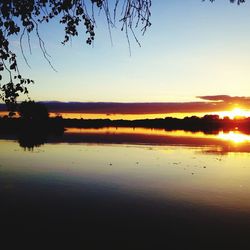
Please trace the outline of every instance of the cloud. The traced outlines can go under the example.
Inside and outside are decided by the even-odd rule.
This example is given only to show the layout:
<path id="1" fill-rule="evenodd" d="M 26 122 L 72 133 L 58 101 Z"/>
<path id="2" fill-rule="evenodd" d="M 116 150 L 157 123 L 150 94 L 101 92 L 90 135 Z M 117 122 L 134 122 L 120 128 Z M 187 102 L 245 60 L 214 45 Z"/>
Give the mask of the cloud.
<path id="1" fill-rule="evenodd" d="M 50 112 L 67 113 L 80 113 L 103 114 L 160 114 L 164 113 L 168 114 L 175 113 L 183 113 L 206 112 L 212 112 L 220 110 L 224 110 L 228 107 L 224 103 L 210 102 L 184 102 L 150 103 L 124 103 L 102 102 L 47 102 L 46 104 Z"/>
<path id="2" fill-rule="evenodd" d="M 199 98 L 203 100 L 210 101 L 218 101 L 232 104 L 233 103 L 238 104 L 236 103 L 250 104 L 250 97 L 238 96 L 221 95 L 214 95 L 212 96 L 200 96 L 196 97 Z"/>
<path id="3" fill-rule="evenodd" d="M 204 113 L 221 111 L 233 109 L 236 105 L 246 109 L 250 109 L 250 97 L 239 96 L 217 95 L 211 96 L 197 96 L 204 101 L 190 102 L 171 102 L 137 103 L 130 103 L 108 102 L 59 102 L 53 101 L 43 102 L 48 108 L 49 112 L 60 113 L 75 113 L 98 114 L 161 114 L 184 113 L 193 113 L 200 112 Z M 6 106 L 4 104 L 0 104 L 0 111 L 6 110 Z"/>

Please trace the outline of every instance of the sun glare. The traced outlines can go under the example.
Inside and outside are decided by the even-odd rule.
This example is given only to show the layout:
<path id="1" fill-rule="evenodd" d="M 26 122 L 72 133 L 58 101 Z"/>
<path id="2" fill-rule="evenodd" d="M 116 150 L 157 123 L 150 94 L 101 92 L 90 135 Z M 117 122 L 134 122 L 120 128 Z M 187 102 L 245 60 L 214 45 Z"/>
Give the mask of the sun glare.
<path id="1" fill-rule="evenodd" d="M 229 117 L 230 119 L 234 119 L 238 117 L 250 117 L 250 111 L 245 110 L 240 108 L 234 108 L 234 109 L 230 111 L 226 111 L 218 112 L 218 116 L 219 114 L 220 118 Z"/>
<path id="2" fill-rule="evenodd" d="M 221 132 L 218 134 L 218 138 L 223 139 L 221 140 L 231 141 L 235 143 L 249 142 L 250 140 L 250 136 L 248 135 L 243 134 L 235 131 L 231 131 L 228 133 Z"/>

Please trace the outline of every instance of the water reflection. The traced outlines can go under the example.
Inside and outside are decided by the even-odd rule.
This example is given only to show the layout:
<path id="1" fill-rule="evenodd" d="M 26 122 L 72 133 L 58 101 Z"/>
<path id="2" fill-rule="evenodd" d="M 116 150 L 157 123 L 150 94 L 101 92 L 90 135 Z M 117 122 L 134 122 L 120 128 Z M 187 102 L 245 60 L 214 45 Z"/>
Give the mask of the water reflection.
<path id="1" fill-rule="evenodd" d="M 169 131 L 162 129 L 132 128 L 119 128 L 110 127 L 106 128 L 90 129 L 69 128 L 63 133 L 55 135 L 50 135 L 38 132 L 30 133 L 28 131 L 17 136 L 1 135 L 0 138 L 5 139 L 14 139 L 18 141 L 20 146 L 26 149 L 32 150 L 34 147 L 38 147 L 46 143 L 76 143 L 121 144 L 144 145 L 161 145 L 194 147 L 202 149 L 200 151 L 204 153 L 225 154 L 232 152 L 250 152 L 250 135 L 244 134 L 237 130 L 226 132 L 222 131 L 206 134 L 202 132 L 174 131 Z"/>
<path id="2" fill-rule="evenodd" d="M 35 148 L 33 147 L 39 147 L 45 144 L 47 140 L 48 135 L 42 131 L 38 131 L 40 132 L 36 132 L 28 133 L 30 132 L 23 133 L 25 132 L 18 134 L 17 138 L 20 146 L 21 147 L 25 149 L 32 150 Z"/>
<path id="3" fill-rule="evenodd" d="M 214 131 L 214 133 L 194 132 L 187 131 L 181 130 L 176 130 L 170 131 L 162 129 L 135 128 L 128 128 L 120 127 L 122 128 L 106 127 L 108 128 L 103 128 L 93 129 L 95 128 L 87 129 L 71 128 L 67 128 L 66 133 L 71 134 L 119 134 L 117 135 L 124 134 L 142 134 L 150 136 L 152 135 L 179 137 L 188 137 L 197 138 L 212 139 L 210 138 L 216 139 L 220 139 L 228 141 L 232 141 L 238 143 L 244 142 L 246 141 L 250 141 L 250 135 L 245 134 L 240 132 L 241 131 L 230 131 L 226 132 L 222 131 Z"/>
<path id="4" fill-rule="evenodd" d="M 250 152 L 243 153 L 242 145 L 249 148 L 248 141 L 237 143 L 227 141 L 215 135 L 194 134 L 181 131 L 171 132 L 162 130 L 126 129 L 107 128 L 96 130 L 68 130 L 60 137 L 47 139 L 47 143 L 31 152 L 22 150 L 17 143 L 9 139 L 0 141 L 0 187 L 2 226 L 11 237 L 24 233 L 23 239 L 31 238 L 32 231 L 37 236 L 41 236 L 39 242 L 48 243 L 48 234 L 58 238 L 57 242 L 61 243 L 67 240 L 70 242 L 99 244 L 98 249 L 102 249 L 105 244 L 117 241 L 124 242 L 124 239 L 137 249 L 155 249 L 155 243 L 167 249 L 194 249 L 194 245 L 199 245 L 196 249 L 215 249 L 214 244 L 221 249 L 248 249 L 250 225 L 249 221 L 250 215 Z M 215 155 L 213 152 L 242 152 Z"/>
<path id="5" fill-rule="evenodd" d="M 167 198 L 185 200 L 189 202 L 209 205 L 211 203 L 219 207 L 224 208 L 228 207 L 236 209 L 243 209 L 250 212 L 250 200 L 246 199 L 250 192 L 250 185 L 249 181 L 250 175 L 250 154 L 234 154 L 218 156 L 197 154 L 196 148 L 174 146 L 130 145 L 64 144 L 46 144 L 41 148 L 37 148 L 32 152 L 20 150 L 15 142 L 8 141 L 0 141 L 1 149 L 1 177 L 11 174 L 22 176 L 31 181 L 34 178 L 42 178 L 44 182 L 49 182 L 52 177 L 56 183 L 73 182 L 80 186 L 82 181 L 101 183 L 104 187 L 110 185 L 116 188 L 121 192 L 123 190 L 140 193 L 140 195 L 145 195 L 155 197 L 159 195 Z M 9 177 L 1 183 L 9 183 Z M 218 195 L 213 197 L 214 192 Z"/>
<path id="6" fill-rule="evenodd" d="M 79 129 L 71 128 L 66 130 L 64 135 L 64 139 L 66 142 L 77 143 L 83 142 L 88 143 L 120 144 L 150 145 L 161 145 L 193 147 L 197 148 L 203 153 L 226 154 L 232 152 L 250 152 L 250 136 L 236 131 L 223 132 L 223 131 L 212 133 L 214 134 L 206 134 L 202 132 L 174 131 L 169 131 L 162 129 L 129 128 L 112 128 L 90 129 Z"/>
<path id="7" fill-rule="evenodd" d="M 250 142 L 250 135 L 243 134 L 237 131 L 231 131 L 227 133 L 221 132 L 219 133 L 217 137 L 220 139 L 231 142 L 237 143 Z"/>
<path id="8" fill-rule="evenodd" d="M 170 249 L 192 249 L 193 244 L 203 243 L 196 249 L 217 249 L 212 247 L 219 242 L 224 245 L 218 249 L 231 249 L 223 247 L 232 245 L 231 239 L 245 245 L 249 238 L 250 196 L 250 153 L 245 153 L 222 155 L 198 154 L 200 148 L 175 145 L 130 145 L 66 143 L 46 143 L 43 147 L 35 148 L 33 152 L 24 151 L 13 141 L 0 140 L 1 151 L 0 184 L 1 204 L 0 211 L 3 216 L 2 225 L 11 236 L 16 229 L 18 234 L 24 231 L 28 236 L 32 231 L 37 235 L 42 235 L 42 241 L 46 240 L 49 231 L 53 237 L 57 235 L 61 242 L 67 239 L 71 242 L 78 240 L 94 242 L 112 242 L 118 239 L 122 241 L 125 237 L 132 244 L 145 245 L 152 244 L 150 249 L 154 249 L 155 242 L 170 244 Z M 178 242 L 181 248 L 174 248 Z M 237 245 L 235 249 L 245 249 Z M 203 145 L 203 150 L 210 148 Z M 186 240 L 180 242 L 179 238 Z M 99 248 L 105 243 L 100 243 Z"/>

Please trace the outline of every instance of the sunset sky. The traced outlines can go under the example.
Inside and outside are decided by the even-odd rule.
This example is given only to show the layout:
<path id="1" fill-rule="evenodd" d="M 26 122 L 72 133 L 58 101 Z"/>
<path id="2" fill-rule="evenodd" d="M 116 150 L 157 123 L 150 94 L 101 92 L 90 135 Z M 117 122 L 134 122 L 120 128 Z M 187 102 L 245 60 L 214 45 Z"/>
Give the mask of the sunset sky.
<path id="1" fill-rule="evenodd" d="M 196 0 L 157 1 L 153 0 L 151 26 L 144 36 L 137 36 L 143 46 L 139 48 L 131 36 L 132 54 L 131 57 L 125 35 L 119 28 L 112 30 L 113 46 L 111 43 L 106 23 L 102 17 L 97 18 L 96 40 L 93 47 L 85 44 L 84 33 L 72 40 L 72 44 L 64 46 L 60 43 L 63 39 L 63 27 L 55 22 L 41 27 L 41 34 L 46 43 L 48 51 L 52 57 L 51 61 L 58 72 L 54 72 L 42 56 L 36 37 L 32 36 L 32 44 L 33 54 L 29 55 L 27 45 L 23 46 L 32 69 L 27 68 L 19 53 L 19 63 L 23 73 L 35 80 L 36 84 L 30 88 L 30 96 L 37 101 L 85 102 L 91 102 L 148 103 L 152 102 L 177 103 L 210 102 L 214 100 L 197 99 L 197 96 L 209 96 L 224 95 L 245 97 L 250 95 L 250 2 L 240 5 L 230 4 L 228 0 L 220 0 L 213 3 Z M 199 105 L 194 105 L 192 112 L 208 112 L 207 108 L 201 109 Z M 223 105 L 217 105 L 219 111 L 233 109 L 231 105 L 225 106 L 223 101 Z M 18 40 L 12 39 L 12 46 L 18 49 Z M 235 100 L 233 106 L 242 107 Z M 250 105 L 245 103 L 244 108 L 250 109 Z"/>

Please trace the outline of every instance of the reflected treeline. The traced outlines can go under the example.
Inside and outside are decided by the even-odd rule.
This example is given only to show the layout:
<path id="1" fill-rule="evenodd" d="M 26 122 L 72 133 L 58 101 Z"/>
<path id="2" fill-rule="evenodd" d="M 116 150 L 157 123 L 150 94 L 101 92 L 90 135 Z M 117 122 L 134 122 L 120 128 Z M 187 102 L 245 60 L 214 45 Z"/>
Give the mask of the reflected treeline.
<path id="1" fill-rule="evenodd" d="M 140 135 L 129 137 L 128 134 L 111 135 L 107 135 L 95 133 L 78 135 L 77 137 L 70 135 L 69 139 L 65 134 L 63 138 L 65 128 L 98 128 L 113 127 L 120 128 L 124 127 L 137 128 L 150 128 L 163 129 L 167 131 L 176 130 L 181 130 L 195 132 L 202 132 L 205 134 L 217 134 L 221 131 L 225 132 L 237 129 L 239 131 L 245 134 L 250 134 L 250 118 L 241 118 L 230 120 L 232 119 L 226 118 L 221 119 L 216 115 L 207 115 L 201 118 L 194 116 L 181 119 L 169 117 L 162 119 L 155 119 L 135 120 L 131 121 L 127 120 L 115 120 L 103 119 L 95 120 L 73 119 L 63 119 L 62 117 L 38 119 L 10 118 L 6 117 L 0 118 L 0 133 L 2 139 L 17 139 L 21 147 L 29 149 L 42 145 L 48 141 L 54 141 L 58 142 L 63 141 L 73 141 L 92 142 L 129 143 L 150 143 L 154 142 L 159 144 L 166 143 L 166 137 L 159 138 L 159 136 Z M 176 143 L 177 137 L 172 143 L 170 137 L 168 140 L 169 144 Z M 186 143 L 182 141 L 181 144 Z"/>
<path id="2" fill-rule="evenodd" d="M 190 117 L 186 117 L 182 119 L 170 117 L 166 117 L 165 119 L 156 119 L 128 120 L 121 120 L 99 119 L 87 119 L 63 119 L 63 123 L 65 127 L 86 128 L 92 128 L 115 127 L 130 127 L 137 128 L 135 127 L 150 128 L 159 128 L 169 130 L 181 130 L 195 132 L 202 132 L 206 134 L 217 134 L 221 131 L 228 131 L 236 129 L 246 134 L 250 134 L 250 118 L 244 118 L 230 119 L 227 117 L 220 119 L 218 115 L 205 115 L 204 117 L 200 117 L 194 116 Z"/>
<path id="3" fill-rule="evenodd" d="M 4 135 L 12 135 L 12 138 L 18 140 L 20 146 L 26 149 L 32 150 L 34 147 L 38 147 L 42 145 L 47 142 L 47 138 L 51 136 L 61 136 L 64 132 L 64 128 L 62 118 L 59 117 L 55 118 L 43 119 L 39 120 L 35 119 L 34 120 L 30 119 L 14 118 L 0 118 L 0 133 L 4 139 Z"/>

